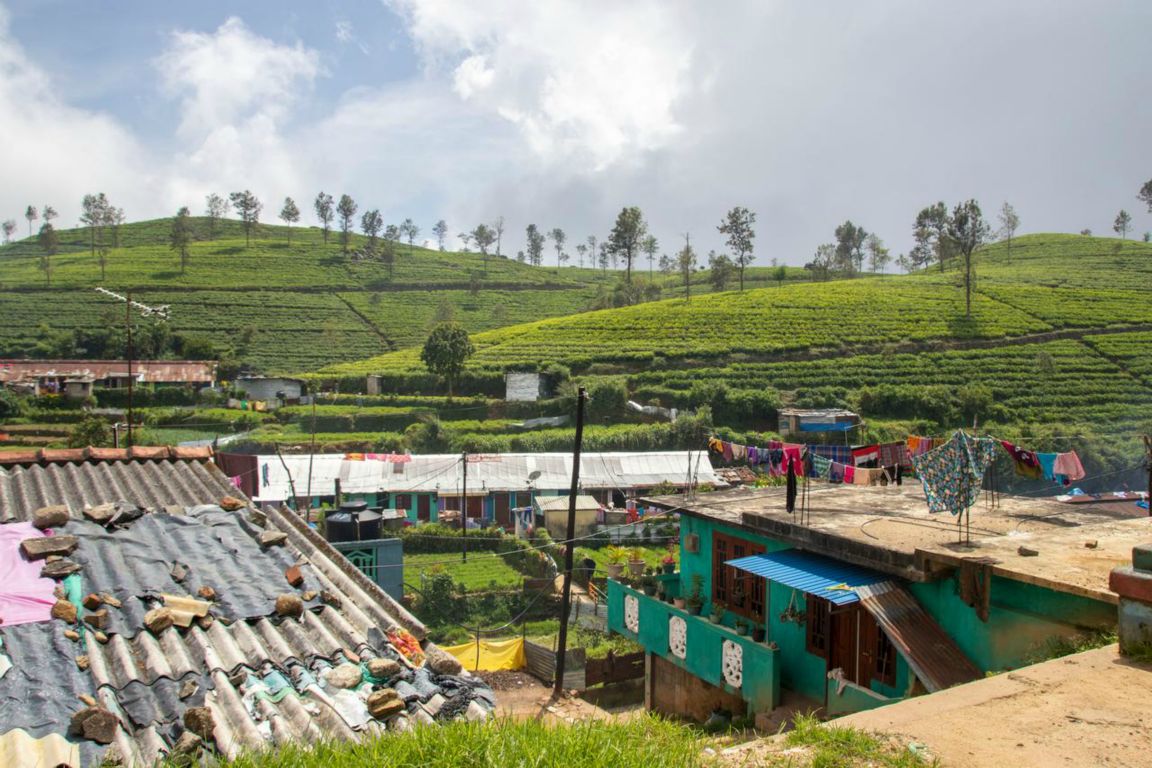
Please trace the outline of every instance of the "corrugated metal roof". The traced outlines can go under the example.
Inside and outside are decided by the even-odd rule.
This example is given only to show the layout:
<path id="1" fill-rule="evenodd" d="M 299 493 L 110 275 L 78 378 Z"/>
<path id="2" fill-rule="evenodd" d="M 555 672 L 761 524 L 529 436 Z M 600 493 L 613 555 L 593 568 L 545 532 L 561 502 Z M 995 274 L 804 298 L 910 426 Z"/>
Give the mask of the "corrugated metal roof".
<path id="1" fill-rule="evenodd" d="M 789 549 L 771 553 L 754 555 L 727 561 L 726 564 L 773 581 L 828 600 L 836 605 L 848 605 L 859 601 L 856 589 L 862 586 L 878 583 L 890 577 L 874 571 L 812 553 L 794 549 Z"/>
<path id="2" fill-rule="evenodd" d="M 908 591 L 891 580 L 858 588 L 857 593 L 864 608 L 872 614 L 928 691 L 933 692 L 982 678 L 983 674 Z"/>
<path id="3" fill-rule="evenodd" d="M 0 764 L 8 768 L 57 768 L 62 765 L 71 768 L 80 768 L 80 752 L 77 746 L 68 742 L 58 734 L 52 734 L 36 739 L 21 729 L 15 729 L 0 736 Z"/>
<path id="4" fill-rule="evenodd" d="M 310 474 L 313 495 L 330 495 L 338 478 L 343 493 L 445 492 L 460 489 L 463 481 L 459 454 L 414 455 L 405 463 L 347 460 L 340 454 L 286 456 L 264 455 L 258 456 L 261 478 L 258 500 L 284 501 L 290 497 L 289 472 L 295 484 L 296 492 L 304 495 Z M 697 483 L 725 485 L 715 474 L 705 451 L 669 451 L 664 452 L 608 453 L 582 453 L 580 477 L 581 487 L 586 490 L 648 488 L 667 483 L 677 486 L 685 486 L 690 467 Z M 544 453 L 540 454 L 484 454 L 471 456 L 468 465 L 468 486 L 470 491 L 481 489 L 498 492 L 527 490 L 531 473 L 540 473 L 531 486 L 538 491 L 567 491 L 571 485 L 572 453 Z"/>
<path id="5" fill-rule="evenodd" d="M 536 498 L 536 505 L 540 511 L 567 510 L 569 506 L 569 496 L 562 496 L 553 498 Z M 599 510 L 601 505 L 594 497 L 586 495 L 577 495 L 576 500 L 576 509 L 581 510 Z"/>
<path id="6" fill-rule="evenodd" d="M 423 640 L 424 626 L 294 515 L 267 509 L 266 528 L 286 533 L 287 541 L 267 567 L 252 567 L 255 559 L 245 554 L 263 529 L 245 520 L 249 513 L 217 510 L 190 514 L 155 511 L 120 531 L 82 535 L 72 559 L 82 565 L 83 592 L 109 591 L 108 578 L 128 586 L 111 588 L 123 605 L 105 630 L 108 642 L 101 643 L 87 630 L 84 648 L 62 636 L 67 625 L 59 621 L 0 628 L 13 667 L 0 681 L 0 748 L 24 739 L 9 733 L 22 728 L 34 737 L 66 733 L 70 715 L 81 707 L 76 694 L 91 693 L 120 720 L 112 747 L 130 765 L 153 765 L 180 735 L 183 712 L 190 706 L 208 706 L 216 724 L 216 746 L 225 757 L 299 740 L 362 737 L 432 719 L 422 704 L 439 694 L 449 702 L 440 713 L 447 716 L 476 701 L 483 712 L 491 709 L 492 692 L 476 680 L 438 675 L 425 667 L 407 670 L 392 685 L 406 702 L 406 719 L 386 723 L 369 718 L 361 700 L 322 685 L 323 671 L 342 659 L 400 658 L 386 634 L 404 628 Z M 207 491 L 196 502 L 216 502 L 223 491 L 239 495 L 211 464 L 161 462 L 94 463 L 2 470 L 5 515 L 24 520 L 42 503 L 66 503 L 74 507 L 113 500 L 184 499 Z M 307 589 L 329 593 L 334 599 L 310 605 L 300 618 L 278 618 L 271 603 L 264 610 L 232 609 L 233 622 L 219 618 L 187 628 L 171 627 L 154 634 L 141 625 L 148 558 L 154 558 L 155 588 L 177 594 L 192 593 L 205 583 L 222 592 L 240 589 L 235 580 L 264 583 L 252 595 L 294 592 L 283 575 L 284 563 L 304 564 Z M 92 742 L 65 738 L 79 747 L 82 764 L 97 765 L 105 750 Z M 190 567 L 185 583 L 173 583 L 169 562 L 181 548 Z M 80 672 L 74 657 L 86 652 L 91 666 Z M 155 537 L 169 537 L 173 525 L 184 533 L 161 543 Z M 424 652 L 434 656 L 444 653 L 424 642 Z M 94 526 L 73 521 L 67 529 Z M 190 535 L 200 525 L 203 535 Z"/>
<path id="7" fill-rule="evenodd" d="M 29 377 L 89 375 L 97 379 L 127 376 L 127 363 L 123 360 L 68 360 L 50 359 L 46 360 L 6 359 L 0 361 L 0 384 Z M 151 383 L 212 383 L 215 379 L 217 362 L 211 361 L 134 360 L 132 366 L 133 376 L 140 381 Z"/>
<path id="8" fill-rule="evenodd" d="M 78 518 L 86 505 L 93 506 L 108 502 L 127 501 L 143 507 L 153 508 L 174 505 L 183 507 L 206 503 L 216 503 L 225 495 L 242 496 L 213 463 L 195 461 L 87 461 L 79 463 L 0 467 L 0 522 L 29 519 L 32 512 L 43 506 L 67 504 Z"/>

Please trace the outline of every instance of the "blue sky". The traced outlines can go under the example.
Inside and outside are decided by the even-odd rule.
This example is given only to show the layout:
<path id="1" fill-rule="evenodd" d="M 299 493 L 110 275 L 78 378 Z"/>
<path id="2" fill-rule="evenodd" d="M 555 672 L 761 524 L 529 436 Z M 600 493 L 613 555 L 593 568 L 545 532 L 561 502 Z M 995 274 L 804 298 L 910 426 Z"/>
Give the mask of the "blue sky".
<path id="1" fill-rule="evenodd" d="M 1152 228 L 1134 193 L 1152 174 L 1152 106 L 1145 79 L 1152 66 L 1152 2 L 1117 0 L 1106 6 L 1066 0 L 978 1 L 949 5 L 911 0 L 795 2 L 660 0 L 360 0 L 353 2 L 86 2 L 82 0 L 0 0 L 0 217 L 19 219 L 26 205 L 52 203 L 73 224 L 84 192 L 104 191 L 134 219 L 168 215 L 184 204 L 199 212 L 206 194 L 251 187 L 265 202 L 267 219 L 291 195 L 308 216 L 316 192 L 351 193 L 364 208 L 380 208 L 387 223 L 413 217 L 427 232 L 440 217 L 457 233 L 504 216 L 514 252 L 528 223 L 567 229 L 570 244 L 606 234 L 621 206 L 639 205 L 668 253 L 690 232 L 702 253 L 723 247 L 714 228 L 727 208 L 743 204 L 758 213 L 757 263 L 802 263 L 847 218 L 884 237 L 895 254 L 908 248 L 915 211 L 937 200 L 978 199 L 990 215 L 1008 200 L 1018 209 L 1024 231 L 1109 231 L 1119 208 L 1132 212 L 1138 233 Z"/>

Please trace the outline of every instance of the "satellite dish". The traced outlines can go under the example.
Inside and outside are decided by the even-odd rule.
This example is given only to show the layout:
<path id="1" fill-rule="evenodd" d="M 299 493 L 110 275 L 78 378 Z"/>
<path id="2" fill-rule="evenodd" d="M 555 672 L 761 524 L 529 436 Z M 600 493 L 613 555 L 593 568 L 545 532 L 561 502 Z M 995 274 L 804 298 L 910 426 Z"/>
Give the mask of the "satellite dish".
<path id="1" fill-rule="evenodd" d="M 541 476 L 542 472 L 539 470 L 535 470 L 529 474 L 528 479 L 529 482 L 533 481 L 537 479 Z"/>

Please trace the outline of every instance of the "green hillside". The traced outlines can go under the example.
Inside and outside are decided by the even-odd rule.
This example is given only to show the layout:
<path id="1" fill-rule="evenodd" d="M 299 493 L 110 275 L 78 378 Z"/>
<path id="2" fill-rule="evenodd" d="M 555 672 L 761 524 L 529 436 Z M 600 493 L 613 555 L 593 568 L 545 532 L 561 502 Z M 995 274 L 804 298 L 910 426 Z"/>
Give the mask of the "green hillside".
<path id="1" fill-rule="evenodd" d="M 560 362 L 588 383 L 605 377 L 624 382 L 632 398 L 680 408 L 711 404 L 721 424 L 724 403 L 754 397 L 760 402 L 856 406 L 872 419 L 913 419 L 954 426 L 977 420 L 1007 425 L 1077 425 L 1103 433 L 1129 433 L 1152 423 L 1152 307 L 1143 290 L 1152 282 L 1152 245 L 1072 235 L 1034 235 L 1016 239 L 1009 255 L 1005 244 L 992 245 L 978 254 L 972 318 L 965 318 L 961 275 L 955 270 L 821 283 L 789 283 L 784 286 L 663 301 L 492 330 L 472 337 L 478 351 L 467 366 L 475 381 L 495 381 L 506 368 L 533 369 Z M 382 373 L 400 391 L 407 380 L 427 382 L 416 351 L 409 349 L 323 370 L 330 377 Z"/>
<path id="2" fill-rule="evenodd" d="M 530 319 L 579 312 L 594 302 L 602 275 L 591 270 L 535 268 L 505 258 L 433 251 L 400 243 L 392 270 L 380 261 L 342 255 L 337 232 L 326 245 L 318 228 L 292 228 L 290 246 L 287 228 L 261 224 L 247 247 L 239 221 L 221 221 L 214 239 L 208 239 L 208 220 L 193 219 L 199 240 L 192 245 L 186 272 L 180 272 L 178 255 L 168 247 L 169 219 L 122 225 L 119 246 L 108 253 L 104 280 L 96 257 L 91 254 L 87 229 L 62 230 L 60 252 L 50 258 L 51 280 L 42 268 L 43 253 L 33 238 L 0 247 L 0 357 L 21 357 L 33 349 L 41 322 L 55 329 L 91 328 L 112 322 L 119 304 L 92 290 L 98 285 L 122 292 L 132 288 L 134 298 L 149 305 L 170 304 L 172 332 L 208 334 L 236 348 L 243 360 L 268 373 L 313 370 L 327 364 L 358 359 L 422 341 L 435 320 L 450 313 L 472 333 Z M 366 239 L 355 235 L 351 248 L 363 248 Z"/>

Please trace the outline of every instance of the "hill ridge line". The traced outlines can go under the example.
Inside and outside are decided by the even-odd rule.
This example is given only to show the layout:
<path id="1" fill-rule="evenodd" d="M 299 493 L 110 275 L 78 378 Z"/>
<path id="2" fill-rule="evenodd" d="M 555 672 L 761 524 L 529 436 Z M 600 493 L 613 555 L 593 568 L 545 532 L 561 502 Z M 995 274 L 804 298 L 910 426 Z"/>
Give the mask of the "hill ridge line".
<path id="1" fill-rule="evenodd" d="M 395 341 L 389 337 L 368 318 L 367 316 L 354 306 L 336 291 L 330 291 L 330 294 L 342 303 L 368 327 L 372 331 L 378 335 L 389 347 L 389 351 L 395 351 L 397 348 Z"/>

